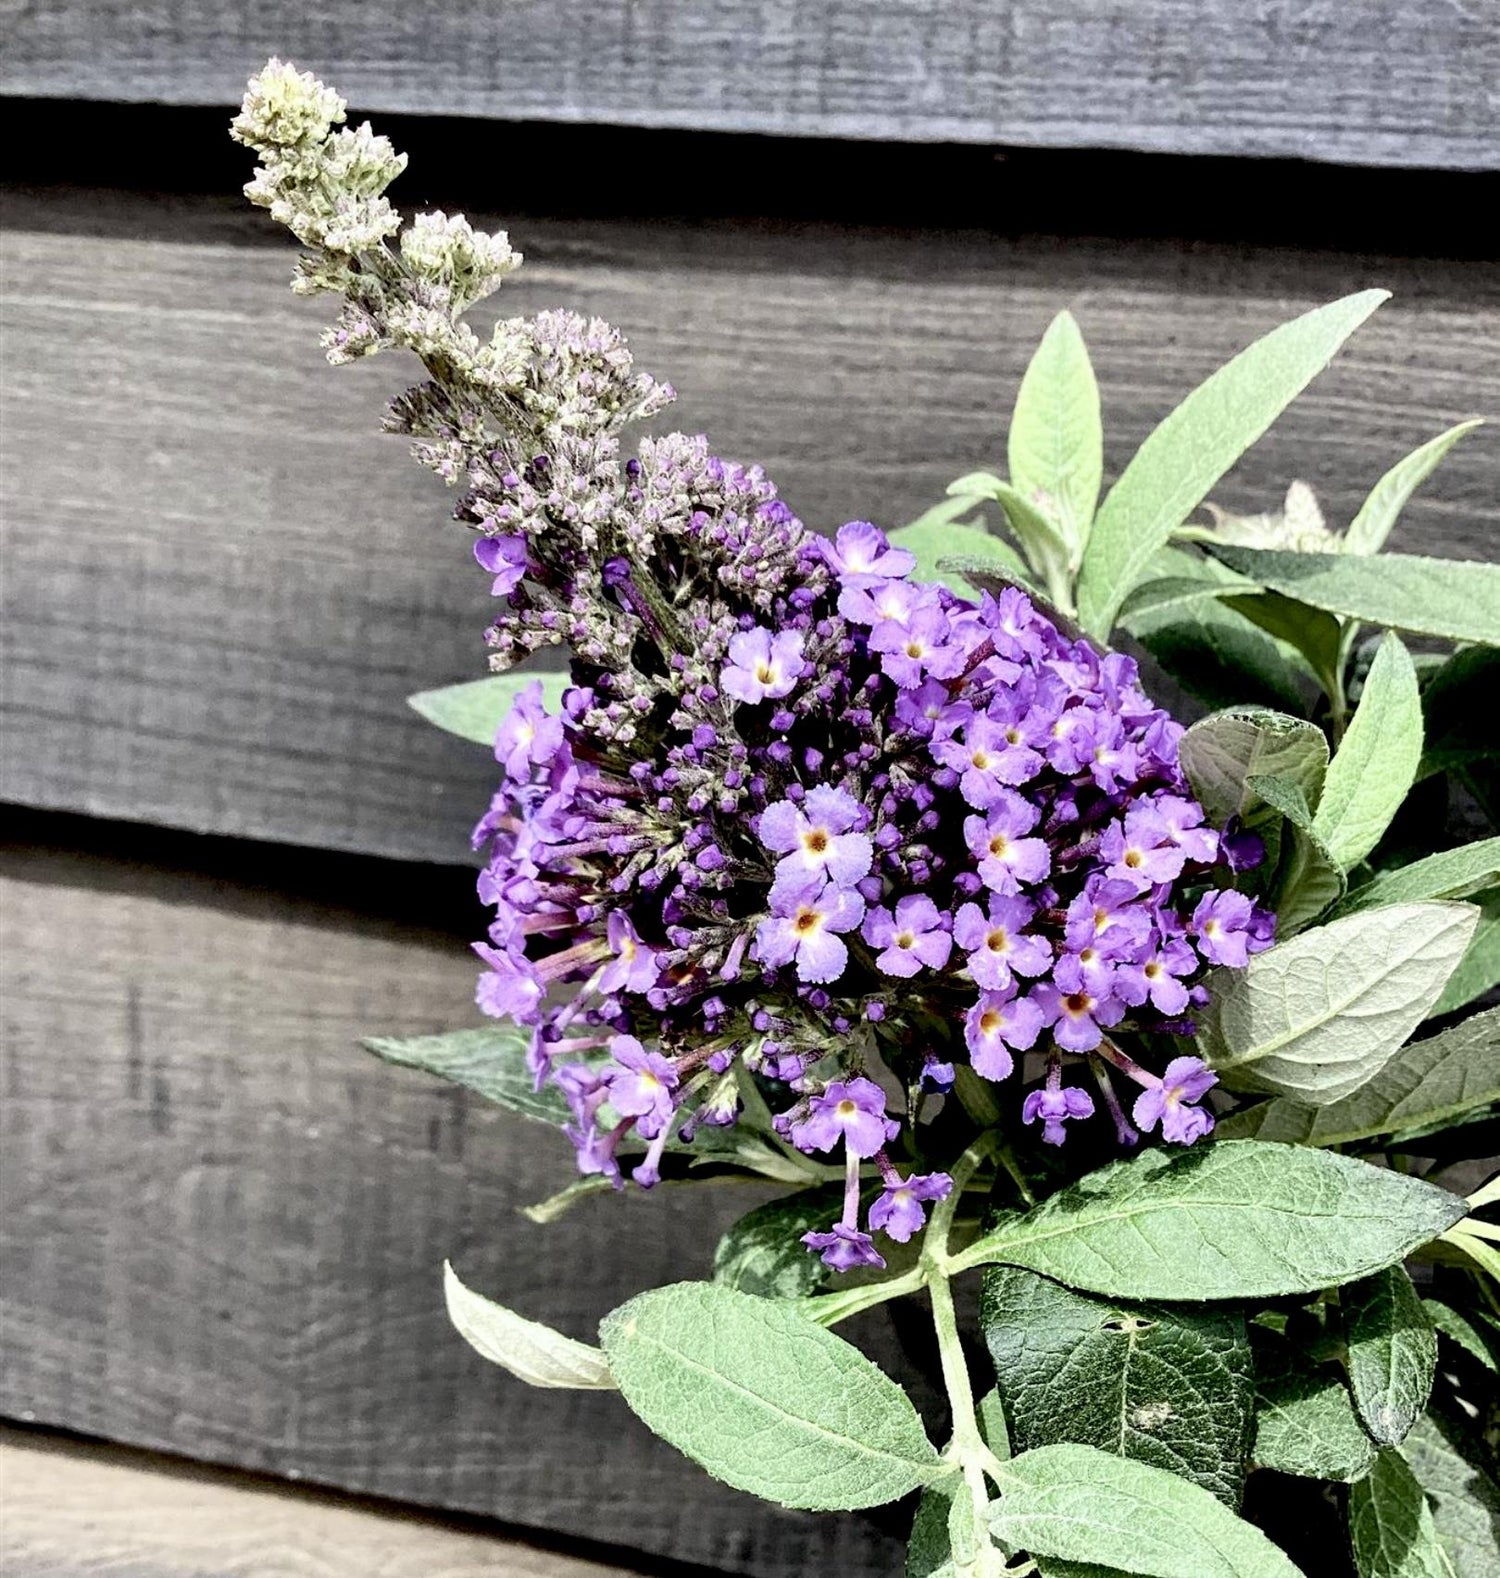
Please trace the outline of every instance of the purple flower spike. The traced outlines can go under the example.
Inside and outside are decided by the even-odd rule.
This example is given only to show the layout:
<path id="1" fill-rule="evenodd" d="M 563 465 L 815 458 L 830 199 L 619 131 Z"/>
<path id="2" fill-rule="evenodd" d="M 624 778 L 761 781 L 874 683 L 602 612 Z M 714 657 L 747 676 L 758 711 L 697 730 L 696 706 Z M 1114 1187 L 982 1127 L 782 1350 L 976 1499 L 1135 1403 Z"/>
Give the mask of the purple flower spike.
<path id="1" fill-rule="evenodd" d="M 606 1069 L 603 1078 L 608 1088 L 608 1101 L 621 1116 L 635 1118 L 637 1131 L 648 1140 L 660 1135 L 671 1122 L 676 1104 L 673 1093 L 679 1082 L 675 1065 L 658 1053 L 647 1051 L 636 1037 L 621 1034 L 610 1041 L 610 1053 L 617 1067 Z"/>
<path id="2" fill-rule="evenodd" d="M 851 1155 L 870 1158 L 899 1133 L 899 1124 L 885 1116 L 885 1097 L 879 1086 L 862 1075 L 847 1081 L 834 1081 L 819 1095 L 811 1099 L 806 1117 L 790 1126 L 791 1141 L 805 1152 L 830 1150 L 842 1140 Z"/>
<path id="3" fill-rule="evenodd" d="M 1018 997 L 1013 986 L 1005 992 L 986 992 L 968 1012 L 965 1021 L 965 1038 L 974 1071 L 991 1080 L 1003 1080 L 1013 1071 L 1014 1062 L 1010 1049 L 1026 1050 L 1034 1044 L 1044 1024 L 1044 1016 L 1031 999 Z"/>
<path id="4" fill-rule="evenodd" d="M 948 962 L 954 940 L 945 926 L 946 918 L 926 895 L 908 895 L 897 902 L 894 913 L 884 908 L 875 909 L 867 916 L 862 931 L 865 941 L 880 951 L 875 964 L 884 974 L 899 977 L 912 977 L 925 965 L 933 969 L 942 969 Z"/>
<path id="5" fill-rule="evenodd" d="M 886 1262 L 876 1249 L 869 1235 L 842 1222 L 836 1222 L 829 1232 L 810 1231 L 802 1236 L 801 1242 L 811 1249 L 820 1251 L 823 1262 L 834 1270 L 843 1272 L 862 1266 L 884 1268 Z"/>
<path id="6" fill-rule="evenodd" d="M 549 716 L 544 709 L 542 681 L 535 680 L 519 692 L 511 708 L 497 730 L 494 748 L 496 759 L 504 764 L 507 775 L 516 782 L 529 779 L 532 765 L 549 765 L 565 744 L 562 718 Z"/>
<path id="7" fill-rule="evenodd" d="M 884 533 L 870 522 L 853 521 L 840 527 L 832 544 L 820 539 L 820 546 L 825 562 L 841 577 L 873 576 L 899 578 L 908 575 L 916 566 L 916 556 L 908 549 L 892 547 Z"/>
<path id="8" fill-rule="evenodd" d="M 660 971 L 654 950 L 642 942 L 631 919 L 621 910 L 610 912 L 607 923 L 607 940 L 616 957 L 602 971 L 597 984 L 598 991 L 605 996 L 624 991 L 644 993 L 654 985 Z"/>
<path id="9" fill-rule="evenodd" d="M 869 1224 L 872 1231 L 882 1231 L 895 1242 L 906 1243 L 921 1229 L 925 1221 L 923 1203 L 943 1199 L 952 1191 L 952 1180 L 946 1173 L 937 1173 L 929 1175 L 915 1175 L 903 1181 L 897 1174 L 886 1180 L 883 1192 L 871 1205 L 869 1211 Z"/>
<path id="10" fill-rule="evenodd" d="M 1064 1125 L 1066 1121 L 1091 1117 L 1094 1111 L 1094 1103 L 1088 1093 L 1077 1087 L 1053 1086 L 1050 1080 L 1048 1086 L 1029 1094 L 1023 1103 L 1022 1122 L 1031 1124 L 1040 1118 L 1044 1125 L 1043 1138 L 1047 1144 L 1062 1145 L 1066 1137 Z"/>
<path id="11" fill-rule="evenodd" d="M 480 537 L 474 544 L 474 557 L 480 566 L 494 575 L 491 591 L 494 596 L 509 594 L 523 578 L 527 562 L 525 538 L 513 536 Z"/>
<path id="12" fill-rule="evenodd" d="M 1148 1132 L 1160 1122 L 1163 1139 L 1188 1146 L 1212 1131 L 1215 1120 L 1210 1113 L 1195 1105 L 1217 1082 L 1217 1076 L 1198 1057 L 1181 1057 L 1169 1063 L 1161 1079 L 1144 1090 L 1134 1103 L 1133 1116 L 1138 1127 Z"/>
<path id="13" fill-rule="evenodd" d="M 865 899 L 856 891 L 841 889 L 830 883 L 796 902 L 789 914 L 769 916 L 759 924 L 752 951 L 754 958 L 771 969 L 795 961 L 799 981 L 810 984 L 829 983 L 841 977 L 848 962 L 848 947 L 837 934 L 856 928 L 865 914 Z"/>
<path id="14" fill-rule="evenodd" d="M 852 887 L 869 873 L 873 858 L 873 846 L 867 834 L 850 831 L 863 815 L 859 803 L 844 790 L 818 785 L 805 796 L 800 806 L 786 800 L 775 802 L 761 816 L 756 833 L 764 847 L 781 855 L 771 896 L 772 905 L 778 909 L 828 880 L 840 888 Z"/>
<path id="15" fill-rule="evenodd" d="M 720 674 L 720 689 L 738 701 L 751 704 L 787 696 L 807 667 L 803 655 L 803 636 L 799 630 L 784 630 L 773 634 L 764 627 L 733 635 L 728 644 L 729 663 Z"/>

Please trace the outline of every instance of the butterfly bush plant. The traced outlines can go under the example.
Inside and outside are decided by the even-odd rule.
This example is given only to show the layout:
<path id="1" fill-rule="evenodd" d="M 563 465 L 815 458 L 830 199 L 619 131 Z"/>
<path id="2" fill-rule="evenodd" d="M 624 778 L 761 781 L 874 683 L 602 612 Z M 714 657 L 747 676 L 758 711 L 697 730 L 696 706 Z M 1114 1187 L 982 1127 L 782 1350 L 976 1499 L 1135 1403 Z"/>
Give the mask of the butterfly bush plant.
<path id="1" fill-rule="evenodd" d="M 335 364 L 400 347 L 426 370 L 385 419 L 447 484 L 495 598 L 489 678 L 414 699 L 436 723 L 494 746 L 499 786 L 473 833 L 489 924 L 476 997 L 495 1027 L 371 1046 L 558 1128 L 576 1154 L 579 1181 L 529 1214 L 552 1222 L 582 1196 L 735 1178 L 782 1186 L 723 1237 L 709 1279 L 645 1291 L 603 1318 L 597 1346 L 551 1330 L 446 1278 L 454 1323 L 483 1354 L 534 1385 L 615 1389 L 649 1427 L 728 1484 L 795 1508 L 852 1510 L 912 1497 L 911 1574 L 1274 1578 L 1297 1569 L 1240 1508 L 1252 1468 L 1324 1480 L 1366 1578 L 1499 1572 L 1490 1484 L 1500 1348 L 1496 1190 L 1474 1166 L 1500 1109 L 1500 1010 L 1470 1011 L 1500 976 L 1500 838 L 1445 847 L 1444 796 L 1496 818 L 1495 738 L 1480 727 L 1498 672 L 1500 569 L 1380 553 L 1398 511 L 1470 423 L 1437 437 L 1382 478 L 1345 534 L 1330 531 L 1301 483 L 1277 513 L 1190 523 L 1212 487 L 1383 299 L 1372 290 L 1305 314 L 1237 356 L 1160 424 L 1102 499 L 1099 394 L 1074 320 L 1058 317 L 1024 376 L 1009 433 L 1008 478 L 978 471 L 915 525 L 810 531 L 759 467 L 721 458 L 701 435 L 625 433 L 665 411 L 674 391 L 636 367 L 618 330 L 566 309 L 501 320 L 482 337 L 464 315 L 520 264 L 506 238 L 437 211 L 404 223 L 383 194 L 405 161 L 312 77 L 274 61 L 253 81 L 233 133 L 261 157 L 248 193 L 304 245 L 293 288 L 342 298 L 323 345 Z M 902 1387 L 832 1328 L 904 1296 L 927 1303 L 947 1409 L 925 1423 Z M 1140 655 L 1216 709 L 1186 728 L 1147 693 Z M 978 1331 L 961 1333 L 952 1283 L 978 1278 Z"/>

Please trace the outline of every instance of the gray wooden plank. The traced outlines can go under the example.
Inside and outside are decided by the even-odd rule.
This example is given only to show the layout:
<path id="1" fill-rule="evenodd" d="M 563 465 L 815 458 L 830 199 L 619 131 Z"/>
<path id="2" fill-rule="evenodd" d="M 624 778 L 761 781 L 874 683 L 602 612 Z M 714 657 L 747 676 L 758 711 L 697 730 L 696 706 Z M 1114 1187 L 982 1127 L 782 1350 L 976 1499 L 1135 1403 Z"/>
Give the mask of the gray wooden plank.
<path id="1" fill-rule="evenodd" d="M 0 1531 L 0 1559 L 9 1578 L 323 1578 L 356 1571 L 364 1578 L 628 1578 L 633 1569 L 532 1548 L 497 1533 L 450 1525 L 333 1495 L 163 1460 L 153 1455 L 0 1426 L 0 1483 L 4 1484 L 5 1514 Z"/>
<path id="2" fill-rule="evenodd" d="M 374 428 L 382 398 L 405 380 L 395 359 L 329 370 L 314 347 L 320 310 L 285 291 L 290 254 L 265 243 L 261 219 L 211 202 L 54 193 L 15 202 L 0 249 L 6 342 L 0 489 L 6 555 L 1 799 L 200 830 L 429 860 L 464 859 L 464 827 L 489 795 L 485 752 L 439 736 L 404 709 L 407 693 L 482 672 L 487 590 L 435 484 Z M 1500 412 L 1500 284 L 1489 264 L 1153 242 L 1128 243 L 720 223 L 534 220 L 515 231 L 530 260 L 502 299 L 508 312 L 568 302 L 627 326 L 642 361 L 681 389 L 678 424 L 708 430 L 727 453 L 765 462 L 796 509 L 819 528 L 861 515 L 895 525 L 935 499 L 953 475 L 999 458 L 999 427 L 1031 348 L 1056 310 L 1073 307 L 1092 343 L 1104 394 L 1112 473 L 1171 404 L 1235 349 L 1296 311 L 1372 283 L 1398 293 L 1223 488 L 1224 503 L 1262 508 L 1299 475 L 1319 489 L 1333 523 L 1346 523 L 1372 481 L 1413 445 L 1465 415 Z M 1500 440 L 1491 428 L 1466 439 L 1410 508 L 1397 540 L 1407 550 L 1491 555 L 1500 514 Z"/>
<path id="3" fill-rule="evenodd" d="M 651 1571 L 667 1558 L 768 1578 L 827 1572 L 873 1578 L 898 1566 L 898 1546 L 862 1517 L 816 1518 L 769 1507 L 717 1485 L 638 1425 L 612 1394 L 532 1391 L 484 1363 L 447 1328 L 438 1269 L 449 1254 L 471 1284 L 581 1337 L 607 1309 L 643 1287 L 705 1273 L 717 1231 L 765 1192 L 738 1188 L 589 1201 L 561 1226 L 535 1227 L 516 1211 L 572 1176 L 561 1138 L 415 1073 L 380 1064 L 355 1046 L 360 1033 L 420 1033 L 462 1020 L 474 973 L 462 943 L 411 924 L 355 917 L 335 902 L 250 888 L 214 874 L 141 870 L 128 859 L 20 850 L 7 854 L 0 893 L 6 1210 L 0 1217 L 0 1415 L 230 1465 L 559 1532 L 642 1553 Z"/>
<path id="4" fill-rule="evenodd" d="M 413 10 L 394 0 L 347 0 L 311 8 L 291 0 L 237 6 L 154 0 L 100 6 L 96 0 L 62 0 L 12 9 L 1 88 L 15 95 L 199 104 L 234 103 L 246 71 L 274 52 L 320 71 L 363 109 L 838 137 L 1292 156 L 1365 164 L 1494 169 L 1500 159 L 1492 94 L 1500 65 L 1500 21 L 1485 0 L 1355 0 L 1310 6 L 1302 0 L 958 0 L 816 0 L 539 0 L 518 8 L 445 0 Z"/>

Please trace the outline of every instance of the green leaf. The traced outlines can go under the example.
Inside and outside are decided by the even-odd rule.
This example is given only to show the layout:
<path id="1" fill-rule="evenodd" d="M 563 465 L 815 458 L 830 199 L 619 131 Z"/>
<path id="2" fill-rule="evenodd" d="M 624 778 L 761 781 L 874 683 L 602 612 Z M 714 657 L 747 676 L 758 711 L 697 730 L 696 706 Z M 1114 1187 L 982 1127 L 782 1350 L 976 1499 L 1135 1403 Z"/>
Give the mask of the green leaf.
<path id="1" fill-rule="evenodd" d="M 1056 521 L 1066 544 L 1076 552 L 1086 542 L 1102 479 L 1103 445 L 1099 392 L 1083 337 L 1073 316 L 1064 310 L 1052 321 L 1028 367 L 1018 393 L 1008 435 L 1008 463 L 1011 483 L 1035 506 Z"/>
<path id="2" fill-rule="evenodd" d="M 1350 1489 L 1348 1517 L 1351 1542 L 1360 1578 L 1457 1578 L 1457 1570 L 1443 1546 L 1421 1485 L 1399 1453 L 1389 1449 L 1381 1452 L 1369 1474 Z"/>
<path id="3" fill-rule="evenodd" d="M 1342 683 L 1344 630 L 1341 622 L 1332 615 L 1271 591 L 1262 590 L 1254 594 L 1226 596 L 1226 606 L 1252 622 L 1271 636 L 1295 649 L 1303 658 L 1325 693 L 1331 697 L 1340 693 Z"/>
<path id="4" fill-rule="evenodd" d="M 1500 1375 L 1500 1362 L 1495 1349 L 1480 1330 L 1465 1316 L 1447 1304 L 1433 1299 L 1422 1299 L 1422 1307 L 1437 1334 L 1448 1339 L 1490 1371 Z"/>
<path id="5" fill-rule="evenodd" d="M 1500 652 L 1484 647 L 1467 647 L 1453 654 L 1424 687 L 1422 695 L 1426 746 L 1419 774 L 1482 767 L 1500 759 L 1500 747 L 1492 711 L 1494 698 L 1500 691 Z"/>
<path id="6" fill-rule="evenodd" d="M 1366 291 L 1315 310 L 1272 331 L 1208 378 L 1150 433 L 1100 507 L 1082 564 L 1078 593 L 1081 622 L 1092 635 L 1107 640 L 1119 609 L 1154 555 L 1244 452 L 1330 360 L 1348 335 L 1388 296 L 1384 291 Z"/>
<path id="7" fill-rule="evenodd" d="M 1313 825 L 1337 861 L 1347 871 L 1372 851 L 1412 787 L 1422 751 L 1422 712 L 1415 668 L 1398 635 L 1387 631 L 1371 665 L 1358 706 L 1344 738 L 1329 767 Z"/>
<path id="8" fill-rule="evenodd" d="M 1400 1450 L 1430 1501 L 1434 1526 L 1459 1578 L 1493 1578 L 1500 1570 L 1500 1491 L 1491 1477 L 1471 1460 L 1478 1453 L 1462 1451 L 1458 1431 L 1447 1421 L 1428 1415 L 1417 1423 Z"/>
<path id="9" fill-rule="evenodd" d="M 1239 1311 L 1133 1304 L 1082 1295 L 1024 1269 L 998 1265 L 985 1270 L 979 1317 L 1018 1452 L 1069 1440 L 1153 1464 L 1190 1479 L 1235 1509 L 1242 1493 L 1253 1400 L 1252 1360 L 1244 1317 Z"/>
<path id="10" fill-rule="evenodd" d="M 1153 1150 L 1099 1169 L 1027 1213 L 1010 1216 L 955 1257 L 958 1268 L 997 1263 L 1027 1267 L 1072 1287 L 1118 1298 L 1179 1301 L 1259 1298 L 1315 1291 L 1379 1270 L 1441 1234 L 1464 1215 L 1465 1202 L 1422 1181 L 1323 1151 L 1232 1140 L 1184 1152 Z"/>
<path id="11" fill-rule="evenodd" d="M 889 534 L 891 542 L 912 552 L 918 560 L 911 579 L 924 582 L 939 582 L 960 596 L 977 600 L 977 591 L 962 578 L 939 572 L 938 559 L 961 556 L 980 564 L 989 564 L 1002 573 L 1026 580 L 1030 574 L 1022 560 L 1008 544 L 977 523 L 956 521 L 953 517 L 972 509 L 977 501 L 970 497 L 948 499 L 909 525 Z"/>
<path id="12" fill-rule="evenodd" d="M 1133 633 L 1136 623 L 1153 617 L 1196 610 L 1203 605 L 1216 605 L 1226 596 L 1255 592 L 1254 586 L 1238 577 L 1231 581 L 1216 581 L 1184 576 L 1162 576 L 1139 584 L 1122 605 L 1117 623 Z"/>
<path id="13" fill-rule="evenodd" d="M 1463 956 L 1449 978 L 1441 995 L 1431 1010 L 1431 1017 L 1446 1015 L 1468 1005 L 1500 983 L 1500 886 L 1474 895 L 1479 917 L 1474 934 Z"/>
<path id="14" fill-rule="evenodd" d="M 1265 1089 L 1315 1106 L 1339 1101 L 1374 1077 L 1430 1010 L 1472 936 L 1478 916 L 1475 906 L 1441 902 L 1398 906 L 1363 912 L 1311 929 L 1252 958 L 1243 970 L 1216 970 L 1207 981 L 1212 999 L 1200 1022 L 1199 1049 L 1231 1089 Z"/>
<path id="15" fill-rule="evenodd" d="M 1150 1578 L 1301 1578 L 1293 1564 L 1260 1530 L 1239 1518 L 1203 1488 L 1153 1465 L 1114 1456 L 1087 1445 L 1063 1444 L 1034 1449 L 1013 1459 L 1001 1483 L 1003 1494 L 991 1513 L 991 1532 L 1007 1547 L 1043 1557 L 1098 1564 Z"/>
<path id="16" fill-rule="evenodd" d="M 465 1287 L 448 1261 L 444 1261 L 444 1291 L 449 1317 L 456 1330 L 479 1354 L 532 1386 L 543 1388 L 614 1390 L 615 1384 L 602 1350 L 567 1337 L 550 1327 L 525 1318 Z"/>
<path id="17" fill-rule="evenodd" d="M 906 1552 L 905 1578 L 957 1578 L 949 1532 L 949 1522 L 955 1499 L 952 1482 L 930 1485 L 923 1491 L 916 1510 Z"/>
<path id="18" fill-rule="evenodd" d="M 1370 557 L 1263 550 L 1215 544 L 1212 553 L 1232 569 L 1283 595 L 1334 614 L 1393 629 L 1456 640 L 1500 646 L 1500 565 L 1389 554 Z"/>
<path id="19" fill-rule="evenodd" d="M 416 693 L 408 698 L 408 704 L 423 717 L 443 730 L 473 742 L 492 747 L 498 727 L 520 692 L 532 683 L 540 681 L 544 706 L 552 713 L 558 712 L 562 694 L 572 681 L 567 674 L 557 672 L 511 671 L 473 681 Z"/>
<path id="20" fill-rule="evenodd" d="M 1351 1482 L 1369 1471 L 1377 1450 L 1359 1423 L 1347 1389 L 1334 1367 L 1313 1362 L 1280 1339 L 1257 1330 L 1254 1342 L 1258 1407 L 1252 1458 L 1256 1466 L 1302 1477 Z"/>
<path id="21" fill-rule="evenodd" d="M 792 1299 L 817 1293 L 828 1283 L 828 1268 L 799 1241 L 805 1232 L 824 1229 L 839 1214 L 844 1191 L 837 1185 L 804 1190 L 753 1208 L 736 1222 L 720 1240 L 714 1253 L 713 1280 L 744 1292 L 770 1298 Z"/>
<path id="22" fill-rule="evenodd" d="M 1442 851 L 1402 867 L 1379 873 L 1372 881 L 1350 893 L 1337 909 L 1340 915 L 1382 906 L 1436 899 L 1461 900 L 1500 885 L 1500 836 Z"/>
<path id="23" fill-rule="evenodd" d="M 1393 1266 L 1343 1288 L 1341 1299 L 1350 1386 L 1357 1412 L 1373 1441 L 1382 1446 L 1398 1446 L 1424 1411 L 1431 1393 L 1437 1357 L 1436 1335 L 1409 1276 L 1401 1266 Z"/>
<path id="24" fill-rule="evenodd" d="M 810 1510 L 854 1509 L 893 1501 L 945 1472 L 907 1395 L 854 1347 L 787 1306 L 711 1283 L 685 1282 L 643 1293 L 604 1318 L 600 1340 L 626 1402 L 650 1428 L 717 1478 L 769 1501 Z"/>
<path id="25" fill-rule="evenodd" d="M 1366 556 L 1379 552 L 1410 497 L 1434 470 L 1457 441 L 1483 423 L 1478 419 L 1471 419 L 1452 427 L 1424 444 L 1396 464 L 1376 484 L 1351 523 L 1343 539 L 1343 552 Z"/>
<path id="26" fill-rule="evenodd" d="M 1318 805 L 1329 760 L 1327 742 L 1321 730 L 1307 721 L 1261 708 L 1237 708 L 1217 713 L 1192 725 L 1181 738 L 1179 761 L 1210 821 L 1220 828 L 1233 816 L 1252 826 L 1274 812 L 1253 786 L 1252 779 L 1277 778 L 1301 790 L 1310 808 Z"/>
<path id="27" fill-rule="evenodd" d="M 1500 1008 L 1474 1016 L 1444 1033 L 1403 1047 L 1368 1083 L 1341 1101 L 1318 1107 L 1280 1098 L 1232 1115 L 1219 1123 L 1219 1139 L 1257 1137 L 1263 1140 L 1320 1146 L 1343 1145 L 1445 1123 L 1500 1100 Z"/>
<path id="28" fill-rule="evenodd" d="M 363 1041 L 364 1047 L 386 1061 L 424 1071 L 463 1086 L 517 1114 L 559 1127 L 570 1119 L 569 1108 L 560 1090 L 551 1084 L 537 1091 L 534 1076 L 525 1065 L 532 1032 L 508 1022 L 492 1026 L 413 1038 L 373 1038 Z"/>
<path id="29" fill-rule="evenodd" d="M 1276 913 L 1278 935 L 1285 939 L 1322 914 L 1344 894 L 1345 882 L 1343 871 L 1314 828 L 1312 816 L 1301 788 L 1280 778 L 1259 776 L 1250 779 L 1247 786 L 1283 816 L 1276 868 L 1270 892 L 1270 906 Z"/>

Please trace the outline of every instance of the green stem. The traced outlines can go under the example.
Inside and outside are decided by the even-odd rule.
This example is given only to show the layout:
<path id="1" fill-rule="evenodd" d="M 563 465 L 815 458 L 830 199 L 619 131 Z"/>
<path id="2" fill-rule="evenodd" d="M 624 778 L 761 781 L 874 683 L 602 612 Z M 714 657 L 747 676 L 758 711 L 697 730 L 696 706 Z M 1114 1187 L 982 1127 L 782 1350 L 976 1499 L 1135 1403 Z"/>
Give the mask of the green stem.
<path id="1" fill-rule="evenodd" d="M 798 1307 L 803 1315 L 820 1325 L 831 1326 L 853 1315 L 895 1298 L 920 1291 L 924 1283 L 924 1272 L 918 1267 L 897 1277 L 847 1288 L 829 1294 L 810 1297 L 800 1300 Z"/>

